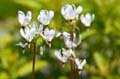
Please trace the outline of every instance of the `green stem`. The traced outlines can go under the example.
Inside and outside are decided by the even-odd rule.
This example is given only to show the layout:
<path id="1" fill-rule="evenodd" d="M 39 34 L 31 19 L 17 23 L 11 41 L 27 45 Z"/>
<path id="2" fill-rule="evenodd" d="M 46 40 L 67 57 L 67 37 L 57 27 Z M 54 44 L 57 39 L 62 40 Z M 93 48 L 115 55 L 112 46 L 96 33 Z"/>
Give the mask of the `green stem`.
<path id="1" fill-rule="evenodd" d="M 35 79 L 35 59 L 36 47 L 36 43 L 34 41 L 33 45 L 32 54 L 33 52 L 32 59 L 33 62 L 32 67 L 32 79 Z"/>

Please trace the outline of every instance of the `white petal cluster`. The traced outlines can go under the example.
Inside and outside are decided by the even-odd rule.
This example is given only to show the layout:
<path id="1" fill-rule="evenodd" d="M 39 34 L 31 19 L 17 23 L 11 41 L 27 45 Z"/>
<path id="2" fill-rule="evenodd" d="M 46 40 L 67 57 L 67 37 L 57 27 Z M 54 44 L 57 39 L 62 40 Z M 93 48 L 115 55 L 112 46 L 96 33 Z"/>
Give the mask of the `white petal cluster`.
<path id="1" fill-rule="evenodd" d="M 29 24 L 32 18 L 32 14 L 31 11 L 28 11 L 26 15 L 25 15 L 23 11 L 18 11 L 18 20 L 22 27 L 23 25 L 24 27 L 25 28 L 21 28 L 20 31 L 21 36 L 28 42 L 31 42 L 34 38 L 36 34 L 40 35 L 48 41 L 51 42 L 55 34 L 55 31 L 53 30 L 49 30 L 47 27 L 44 31 L 43 28 L 44 30 L 44 25 L 48 25 L 53 17 L 54 16 L 54 12 L 53 11 L 41 10 L 39 15 L 38 18 L 38 19 L 42 24 L 39 25 L 39 26 L 35 23 L 34 22 L 32 26 Z M 25 45 L 21 43 L 17 44 L 18 46 L 25 47 Z M 41 33 L 45 32 L 44 33 L 44 34 Z"/>
<path id="2" fill-rule="evenodd" d="M 55 55 L 58 59 L 60 61 L 63 63 L 66 63 L 68 59 L 71 55 L 73 52 L 71 49 L 67 50 L 63 48 L 61 49 L 63 50 L 57 50 L 55 51 Z"/>
<path id="3" fill-rule="evenodd" d="M 78 6 L 77 9 L 74 4 L 70 5 L 72 4 L 67 4 L 61 8 L 61 13 L 65 19 L 66 20 L 74 19 L 76 16 L 82 12 L 82 6 Z"/>
<path id="4" fill-rule="evenodd" d="M 34 22 L 33 26 L 35 29 L 36 34 L 39 34 L 43 32 L 43 28 L 44 26 L 40 24 L 39 26 L 35 23 Z"/>
<path id="5" fill-rule="evenodd" d="M 18 11 L 18 20 L 22 27 L 23 26 L 27 26 L 31 20 L 32 16 L 32 15 L 31 11 L 28 11 L 26 15 L 25 15 L 23 11 Z"/>
<path id="6" fill-rule="evenodd" d="M 76 57 L 75 62 L 79 70 L 82 70 L 84 66 L 87 62 L 86 63 L 86 59 L 82 60 L 80 60 L 77 58 Z"/>
<path id="7" fill-rule="evenodd" d="M 44 33 L 40 33 L 41 36 L 49 42 L 51 42 L 55 35 L 55 30 L 52 30 L 51 28 L 51 30 L 47 28 L 44 30 Z"/>
<path id="8" fill-rule="evenodd" d="M 37 18 L 43 25 L 48 25 L 54 16 L 54 12 L 53 11 L 41 10 L 40 13 Z"/>
<path id="9" fill-rule="evenodd" d="M 27 42 L 31 42 L 33 39 L 36 33 L 36 28 L 34 27 L 31 28 L 27 26 L 23 29 L 23 28 L 20 29 L 20 33 L 23 38 L 26 39 Z M 33 26 L 35 26 L 34 23 Z"/>
<path id="10" fill-rule="evenodd" d="M 81 22 L 87 27 L 89 27 L 94 19 L 95 15 L 93 13 L 92 15 L 88 13 L 85 15 L 82 14 L 80 17 Z"/>
<path id="11" fill-rule="evenodd" d="M 73 37 L 74 38 L 71 38 L 69 33 L 65 32 L 63 33 L 63 37 L 66 47 L 72 49 L 70 48 L 75 48 L 76 47 L 81 43 L 81 39 L 80 38 L 77 42 L 76 38 L 76 34 L 74 32 Z M 71 41 L 71 39 L 72 39 L 72 40 Z"/>

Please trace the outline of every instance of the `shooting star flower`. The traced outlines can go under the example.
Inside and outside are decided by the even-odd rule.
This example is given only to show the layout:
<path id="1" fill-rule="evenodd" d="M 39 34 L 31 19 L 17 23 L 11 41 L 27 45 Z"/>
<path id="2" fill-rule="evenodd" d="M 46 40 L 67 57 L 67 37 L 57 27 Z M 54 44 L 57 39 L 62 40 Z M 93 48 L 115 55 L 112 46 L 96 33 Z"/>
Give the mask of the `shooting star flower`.
<path id="1" fill-rule="evenodd" d="M 75 48 L 76 47 L 81 43 L 81 39 L 77 40 L 76 39 L 76 34 L 74 32 L 72 40 L 71 39 L 68 34 L 66 38 L 66 36 L 63 36 L 63 37 L 66 47 L 72 49 L 70 48 Z"/>
<path id="2" fill-rule="evenodd" d="M 32 28 L 28 27 L 28 26 L 23 29 L 22 27 L 20 30 L 21 36 L 25 39 L 26 39 L 27 42 L 31 42 L 33 39 L 36 33 L 36 28 L 34 24 L 33 23 L 33 27 Z"/>
<path id="3" fill-rule="evenodd" d="M 91 24 L 94 19 L 95 15 L 93 13 L 92 15 L 88 13 L 85 15 L 82 14 L 80 17 L 81 22 L 87 27 L 90 27 Z"/>
<path id="4" fill-rule="evenodd" d="M 18 20 L 22 27 L 23 26 L 27 26 L 31 20 L 32 16 L 32 15 L 31 11 L 28 11 L 26 15 L 25 15 L 23 11 L 18 11 Z"/>
<path id="5" fill-rule="evenodd" d="M 71 4 L 67 4 L 61 8 L 61 13 L 65 19 L 66 20 L 71 20 L 75 18 L 76 16 L 82 12 L 82 6 L 78 6 L 78 8 L 76 8 L 74 4 L 70 5 Z"/>
<path id="6" fill-rule="evenodd" d="M 78 59 L 77 57 L 75 60 L 75 62 L 79 70 L 82 70 L 84 66 L 84 65 L 87 63 L 85 58 L 83 61 Z"/>
<path id="7" fill-rule="evenodd" d="M 54 16 L 54 11 L 49 10 L 51 11 L 45 10 L 41 10 L 40 13 L 37 18 L 43 25 L 48 25 Z"/>
<path id="8" fill-rule="evenodd" d="M 63 63 L 66 63 L 68 59 L 71 55 L 73 53 L 72 49 L 67 50 L 63 48 L 61 50 L 57 50 L 55 51 L 55 55 L 58 59 L 60 61 Z"/>
<path id="9" fill-rule="evenodd" d="M 47 43 L 51 42 L 55 35 L 55 30 L 51 30 L 47 28 L 44 30 L 44 34 L 42 33 L 40 33 L 41 36 L 49 42 Z"/>

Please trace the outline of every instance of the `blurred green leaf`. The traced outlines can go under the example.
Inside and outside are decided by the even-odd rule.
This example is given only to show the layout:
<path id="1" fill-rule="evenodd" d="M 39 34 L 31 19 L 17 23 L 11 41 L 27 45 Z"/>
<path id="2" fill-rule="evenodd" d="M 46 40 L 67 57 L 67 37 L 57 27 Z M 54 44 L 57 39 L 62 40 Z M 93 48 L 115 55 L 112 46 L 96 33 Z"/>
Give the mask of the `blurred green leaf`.
<path id="1" fill-rule="evenodd" d="M 39 9 L 41 5 L 40 5 L 38 1 L 34 0 L 36 1 L 32 0 L 15 0 L 13 1 L 24 6 L 28 7 L 32 9 Z"/>
<path id="2" fill-rule="evenodd" d="M 13 41 L 13 36 L 8 33 L 9 32 L 4 31 L 0 31 L 0 47 L 4 48 L 5 47 L 11 42 Z"/>
<path id="3" fill-rule="evenodd" d="M 9 79 L 9 75 L 5 72 L 0 72 L 0 79 Z"/>
<path id="4" fill-rule="evenodd" d="M 68 79 L 68 78 L 64 76 L 61 76 L 57 79 Z"/>
<path id="5" fill-rule="evenodd" d="M 31 61 L 27 63 L 22 66 L 18 69 L 17 74 L 18 76 L 22 77 L 31 73 L 32 71 L 32 61 Z M 35 71 L 41 70 L 42 68 L 46 67 L 48 63 L 45 61 L 39 60 L 41 61 L 36 61 L 35 64 Z"/>
<path id="6" fill-rule="evenodd" d="M 81 33 L 80 36 L 83 38 L 81 39 L 85 39 L 89 37 L 94 35 L 95 33 L 96 35 L 96 31 L 94 30 L 89 30 L 91 31 Z"/>
<path id="7" fill-rule="evenodd" d="M 108 73 L 108 65 L 109 65 L 107 60 L 103 57 L 104 56 L 97 52 L 94 53 L 94 58 L 97 65 L 101 73 L 102 74 L 107 75 Z"/>

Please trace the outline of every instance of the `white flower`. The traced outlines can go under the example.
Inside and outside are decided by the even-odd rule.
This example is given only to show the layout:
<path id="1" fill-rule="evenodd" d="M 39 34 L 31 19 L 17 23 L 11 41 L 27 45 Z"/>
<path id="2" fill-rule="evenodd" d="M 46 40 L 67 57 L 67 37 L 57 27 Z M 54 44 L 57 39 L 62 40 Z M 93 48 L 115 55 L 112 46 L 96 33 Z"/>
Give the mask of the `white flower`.
<path id="1" fill-rule="evenodd" d="M 55 55 L 61 62 L 66 63 L 68 59 L 71 55 L 73 53 L 72 49 L 67 50 L 63 48 L 61 49 L 63 50 L 57 50 L 55 51 Z"/>
<path id="2" fill-rule="evenodd" d="M 95 15 L 93 14 L 91 15 L 88 13 L 85 15 L 82 14 L 80 17 L 81 22 L 87 27 L 88 27 L 92 24 L 91 23 L 94 19 Z"/>
<path id="3" fill-rule="evenodd" d="M 71 38 L 67 38 L 70 36 L 68 35 L 69 36 L 65 38 L 64 36 L 64 41 L 67 48 L 74 48 L 78 46 L 81 42 L 81 39 L 77 40 L 76 41 L 76 36 L 74 32 L 73 37 L 72 41 Z"/>
<path id="4" fill-rule="evenodd" d="M 85 58 L 83 61 L 78 59 L 77 57 L 75 60 L 75 62 L 79 70 L 82 70 L 84 66 L 84 65 L 87 63 Z"/>
<path id="5" fill-rule="evenodd" d="M 43 25 L 48 25 L 54 16 L 54 12 L 53 11 L 41 10 L 40 13 L 37 18 Z"/>
<path id="6" fill-rule="evenodd" d="M 72 49 L 67 50 L 63 48 L 62 49 L 62 54 L 67 57 L 69 58 L 73 53 Z"/>
<path id="7" fill-rule="evenodd" d="M 32 16 L 32 15 L 31 11 L 28 11 L 26 15 L 21 11 L 18 11 L 18 20 L 21 25 L 21 26 L 25 26 L 28 25 L 31 20 Z"/>
<path id="8" fill-rule="evenodd" d="M 29 43 L 22 44 L 24 43 L 20 42 L 17 44 L 16 45 L 21 47 L 24 48 L 29 45 L 27 44 Z"/>
<path id="9" fill-rule="evenodd" d="M 82 6 L 78 6 L 78 8 L 76 8 L 74 4 L 70 5 L 71 4 L 66 4 L 66 5 L 62 7 L 61 12 L 61 13 L 65 19 L 66 20 L 74 19 L 76 16 L 82 12 Z"/>
<path id="10" fill-rule="evenodd" d="M 20 30 L 21 36 L 27 40 L 25 41 L 31 42 L 33 39 L 36 33 L 36 29 L 34 23 L 32 28 L 30 28 L 27 26 L 23 29 L 22 27 Z"/>
<path id="11" fill-rule="evenodd" d="M 49 30 L 47 27 L 44 31 L 44 35 L 43 33 L 40 33 L 41 36 L 49 42 L 51 42 L 55 35 L 55 30 Z"/>
<path id="12" fill-rule="evenodd" d="M 55 52 L 55 55 L 61 62 L 66 63 L 68 59 L 67 57 L 61 54 L 61 50 L 58 51 L 57 49 Z"/>
<path id="13" fill-rule="evenodd" d="M 33 27 L 35 28 L 36 34 L 39 34 L 43 32 L 43 25 L 40 24 L 39 26 L 35 23 L 33 23 Z"/>
<path id="14" fill-rule="evenodd" d="M 65 40 L 70 39 L 70 34 L 67 32 L 63 32 L 62 34 L 63 36 L 64 41 Z"/>

